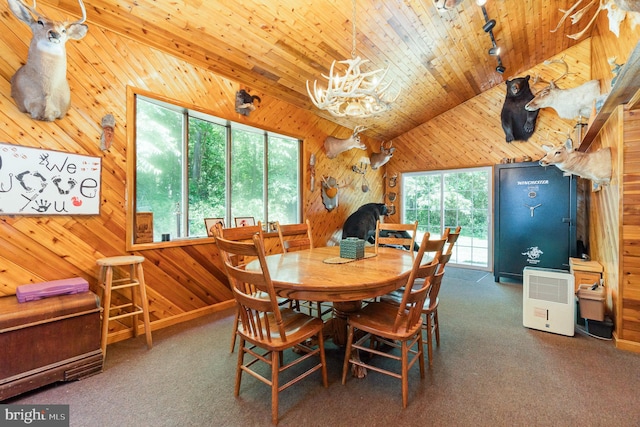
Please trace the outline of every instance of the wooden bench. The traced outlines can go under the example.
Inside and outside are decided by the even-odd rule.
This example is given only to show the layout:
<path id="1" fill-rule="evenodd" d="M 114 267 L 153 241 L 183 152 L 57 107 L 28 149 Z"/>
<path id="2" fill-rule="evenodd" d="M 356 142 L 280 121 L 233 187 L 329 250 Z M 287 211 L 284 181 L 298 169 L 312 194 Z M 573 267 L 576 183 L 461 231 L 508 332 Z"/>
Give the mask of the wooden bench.
<path id="1" fill-rule="evenodd" d="M 60 295 L 23 303 L 19 303 L 15 295 L 0 297 L 0 401 L 54 382 L 76 380 L 101 372 L 103 367 L 103 357 L 100 345 L 101 336 L 100 321 L 100 304 L 98 296 L 91 291 L 70 295 Z"/>

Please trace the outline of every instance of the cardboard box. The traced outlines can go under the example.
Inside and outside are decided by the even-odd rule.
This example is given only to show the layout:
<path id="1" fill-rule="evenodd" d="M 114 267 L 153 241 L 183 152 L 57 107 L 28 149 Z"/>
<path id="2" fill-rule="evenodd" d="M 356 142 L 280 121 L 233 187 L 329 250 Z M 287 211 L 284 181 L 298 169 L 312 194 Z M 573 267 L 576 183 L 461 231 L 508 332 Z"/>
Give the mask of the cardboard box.
<path id="1" fill-rule="evenodd" d="M 600 321 L 604 321 L 605 305 L 605 295 L 604 288 L 600 286 L 592 290 L 593 285 L 585 284 L 581 284 L 577 293 L 579 301 L 580 311 L 582 318 Z"/>

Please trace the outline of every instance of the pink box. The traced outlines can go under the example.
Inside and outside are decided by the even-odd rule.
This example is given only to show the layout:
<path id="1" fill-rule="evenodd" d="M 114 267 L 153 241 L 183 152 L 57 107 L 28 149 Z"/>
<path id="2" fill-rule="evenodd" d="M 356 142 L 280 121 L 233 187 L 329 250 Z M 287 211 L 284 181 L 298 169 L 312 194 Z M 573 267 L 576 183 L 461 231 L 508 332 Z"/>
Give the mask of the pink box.
<path id="1" fill-rule="evenodd" d="M 71 294 L 75 294 L 89 291 L 89 284 L 85 279 L 78 277 L 72 278 L 17 286 L 16 293 L 17 298 L 20 303 L 36 300 L 53 296 Z"/>

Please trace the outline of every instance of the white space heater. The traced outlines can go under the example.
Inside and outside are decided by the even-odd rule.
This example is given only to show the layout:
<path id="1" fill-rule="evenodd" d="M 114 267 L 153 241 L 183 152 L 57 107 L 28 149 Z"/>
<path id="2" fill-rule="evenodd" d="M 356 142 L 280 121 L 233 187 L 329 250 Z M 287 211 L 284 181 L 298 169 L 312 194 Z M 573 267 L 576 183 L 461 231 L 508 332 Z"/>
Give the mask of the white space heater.
<path id="1" fill-rule="evenodd" d="M 523 271 L 523 326 L 530 328 L 570 336 L 575 334 L 575 308 L 574 277 L 569 271 L 532 267 L 525 267 Z"/>

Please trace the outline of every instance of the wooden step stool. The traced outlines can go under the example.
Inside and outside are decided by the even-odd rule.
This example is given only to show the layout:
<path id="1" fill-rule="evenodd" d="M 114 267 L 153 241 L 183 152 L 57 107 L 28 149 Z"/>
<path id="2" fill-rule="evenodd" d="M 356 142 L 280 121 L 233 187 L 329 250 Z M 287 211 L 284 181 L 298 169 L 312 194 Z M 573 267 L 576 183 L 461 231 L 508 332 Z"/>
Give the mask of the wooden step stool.
<path id="1" fill-rule="evenodd" d="M 146 258 L 142 256 L 117 256 L 98 259 L 96 263 L 100 266 L 99 285 L 102 290 L 103 298 L 102 331 L 101 346 L 104 357 L 106 358 L 106 348 L 110 321 L 128 317 L 133 317 L 131 328 L 134 337 L 138 337 L 138 315 L 142 313 L 147 345 L 148 349 L 152 348 L 152 341 L 149 312 L 142 264 Z M 131 302 L 111 307 L 112 291 L 130 288 Z M 128 276 L 120 279 L 113 280 L 113 267 L 128 266 Z M 140 302 L 137 301 L 140 296 Z"/>

